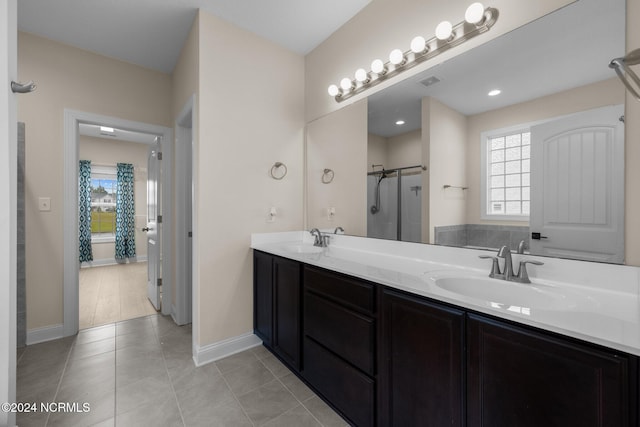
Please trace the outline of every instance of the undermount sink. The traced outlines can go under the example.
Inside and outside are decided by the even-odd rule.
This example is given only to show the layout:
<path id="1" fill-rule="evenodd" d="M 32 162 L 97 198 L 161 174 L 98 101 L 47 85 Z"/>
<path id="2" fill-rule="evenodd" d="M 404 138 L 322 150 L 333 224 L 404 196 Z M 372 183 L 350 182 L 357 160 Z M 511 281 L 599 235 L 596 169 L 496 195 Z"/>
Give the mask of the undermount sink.
<path id="1" fill-rule="evenodd" d="M 310 244 L 293 244 L 284 247 L 283 249 L 288 252 L 295 253 L 304 254 L 308 254 L 321 253 L 324 249 L 321 247 L 314 246 Z"/>
<path id="2" fill-rule="evenodd" d="M 494 308 L 520 312 L 527 315 L 530 309 L 542 310 L 563 310 L 575 308 L 588 302 L 584 296 L 557 289 L 548 285 L 526 284 L 484 277 L 475 276 L 429 275 L 427 279 L 441 289 L 465 297 L 480 301 Z"/>

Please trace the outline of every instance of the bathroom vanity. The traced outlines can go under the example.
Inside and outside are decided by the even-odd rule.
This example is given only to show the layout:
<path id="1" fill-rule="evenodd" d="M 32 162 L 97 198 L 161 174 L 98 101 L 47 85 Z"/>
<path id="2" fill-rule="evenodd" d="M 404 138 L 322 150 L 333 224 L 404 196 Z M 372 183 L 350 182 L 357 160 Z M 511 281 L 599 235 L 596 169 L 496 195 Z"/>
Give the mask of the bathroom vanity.
<path id="1" fill-rule="evenodd" d="M 578 426 L 637 426 L 639 421 L 639 380 L 640 332 L 637 270 L 629 267 L 600 266 L 604 268 L 627 268 L 618 278 L 630 282 L 628 288 L 604 289 L 571 286 L 541 278 L 542 266 L 532 270 L 530 288 L 504 287 L 494 279 L 488 279 L 480 267 L 491 267 L 477 258 L 475 251 L 339 236 L 333 238 L 328 248 L 315 248 L 305 232 L 254 235 L 254 306 L 255 332 L 271 351 L 352 424 L 358 426 L 481 426 Z M 489 288 L 485 297 L 453 288 L 452 284 L 468 283 Z M 562 279 L 561 260 L 549 260 L 550 268 Z"/>

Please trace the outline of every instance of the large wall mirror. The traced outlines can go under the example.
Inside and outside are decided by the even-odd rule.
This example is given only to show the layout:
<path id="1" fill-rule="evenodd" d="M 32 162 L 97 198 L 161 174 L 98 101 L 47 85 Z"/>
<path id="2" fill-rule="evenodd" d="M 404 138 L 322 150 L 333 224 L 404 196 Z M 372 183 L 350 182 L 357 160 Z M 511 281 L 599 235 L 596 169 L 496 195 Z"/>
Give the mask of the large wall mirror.
<path id="1" fill-rule="evenodd" d="M 335 225 L 343 226 L 348 234 L 425 243 L 492 249 L 505 245 L 533 254 L 616 263 L 624 263 L 624 89 L 608 65 L 610 60 L 625 54 L 625 0 L 581 0 L 370 96 L 366 102 L 366 118 L 367 137 L 342 144 L 365 144 L 366 159 L 350 158 L 349 171 L 334 168 L 336 176 L 349 174 L 364 194 L 351 194 L 354 207 L 340 206 L 342 210 L 358 210 L 357 223 L 341 224 L 337 215 Z M 308 186 L 308 200 L 314 200 L 316 188 L 326 193 L 340 193 L 341 186 L 328 187 Z M 313 216 L 315 207 L 308 210 L 308 226 L 331 227 Z M 308 171 L 333 166 L 314 164 L 319 155 L 307 156 Z M 322 151 L 321 142 L 313 138 L 313 153 Z M 349 106 L 330 115 L 353 114 Z"/>

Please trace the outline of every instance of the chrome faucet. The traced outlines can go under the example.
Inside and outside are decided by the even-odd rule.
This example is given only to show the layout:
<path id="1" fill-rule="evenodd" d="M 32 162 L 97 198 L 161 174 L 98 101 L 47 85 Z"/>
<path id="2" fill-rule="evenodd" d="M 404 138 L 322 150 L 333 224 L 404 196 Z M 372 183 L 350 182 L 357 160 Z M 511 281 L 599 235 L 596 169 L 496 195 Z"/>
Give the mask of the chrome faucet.
<path id="1" fill-rule="evenodd" d="M 504 258 L 504 264 L 503 271 L 502 275 L 504 280 L 510 280 L 514 277 L 513 270 L 511 251 L 508 246 L 504 245 L 499 250 L 497 256 L 499 258 Z"/>
<path id="2" fill-rule="evenodd" d="M 526 246 L 527 246 L 525 241 L 523 240 L 521 240 L 518 245 L 517 249 L 517 253 L 520 254 L 524 254 L 524 253 Z"/>
<path id="3" fill-rule="evenodd" d="M 314 246 L 319 247 L 324 247 L 324 241 L 321 233 L 318 228 L 314 228 L 309 231 L 309 232 L 313 237 L 314 235 Z"/>
<path id="4" fill-rule="evenodd" d="M 499 249 L 497 256 L 481 255 L 478 257 L 485 259 L 493 259 L 492 268 L 489 277 L 499 279 L 521 283 L 527 284 L 531 282 L 526 268 L 526 264 L 543 265 L 543 262 L 532 260 L 520 260 L 517 276 L 513 270 L 511 251 L 509 247 L 505 245 Z M 504 258 L 504 263 L 503 272 L 500 271 L 499 258 Z"/>

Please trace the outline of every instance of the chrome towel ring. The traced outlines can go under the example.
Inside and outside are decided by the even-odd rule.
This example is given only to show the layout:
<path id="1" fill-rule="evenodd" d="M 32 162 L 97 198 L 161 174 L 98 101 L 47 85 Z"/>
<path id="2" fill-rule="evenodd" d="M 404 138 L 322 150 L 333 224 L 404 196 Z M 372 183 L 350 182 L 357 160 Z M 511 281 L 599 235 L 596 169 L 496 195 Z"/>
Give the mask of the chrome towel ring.
<path id="1" fill-rule="evenodd" d="M 287 168 L 285 164 L 281 162 L 276 162 L 272 167 L 270 171 L 270 174 L 272 178 L 277 180 L 281 180 L 286 176 L 287 172 Z"/>
<path id="2" fill-rule="evenodd" d="M 323 184 L 328 184 L 332 182 L 334 178 L 334 171 L 330 169 L 326 168 L 325 168 L 321 179 Z"/>

